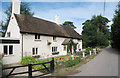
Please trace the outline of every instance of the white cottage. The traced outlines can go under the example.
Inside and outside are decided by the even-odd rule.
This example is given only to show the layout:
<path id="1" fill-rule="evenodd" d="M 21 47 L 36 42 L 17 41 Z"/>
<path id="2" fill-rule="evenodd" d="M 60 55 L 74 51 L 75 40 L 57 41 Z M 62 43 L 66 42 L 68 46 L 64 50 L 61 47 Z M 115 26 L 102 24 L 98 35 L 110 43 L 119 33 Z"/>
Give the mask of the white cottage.
<path id="1" fill-rule="evenodd" d="M 13 0 L 12 9 L 12 13 L 8 27 L 6 32 L 5 37 L 6 38 L 8 39 L 9 43 L 7 43 L 2 44 L 1 49 L 2 47 L 1 52 L 5 54 L 5 56 L 3 59 L 3 63 L 6 64 L 10 64 L 20 62 L 21 58 L 27 56 L 40 56 L 40 58 L 54 57 L 55 56 L 66 55 L 67 53 L 67 43 L 71 41 L 72 41 L 75 43 L 77 43 L 77 52 L 80 48 L 82 51 L 82 38 L 74 29 L 60 25 L 54 22 L 48 21 L 40 18 L 34 17 L 28 15 L 22 14 L 20 14 L 20 1 L 16 0 Z M 12 44 L 10 44 L 10 42 L 13 40 L 16 39 L 20 42 L 16 44 L 14 44 L 14 40 Z M 58 17 L 57 15 L 57 22 L 59 22 Z M 72 51 L 72 47 L 73 48 L 71 45 L 70 51 Z M 4 42 L 4 39 L 3 40 Z M 11 41 L 10 40 L 11 38 Z"/>

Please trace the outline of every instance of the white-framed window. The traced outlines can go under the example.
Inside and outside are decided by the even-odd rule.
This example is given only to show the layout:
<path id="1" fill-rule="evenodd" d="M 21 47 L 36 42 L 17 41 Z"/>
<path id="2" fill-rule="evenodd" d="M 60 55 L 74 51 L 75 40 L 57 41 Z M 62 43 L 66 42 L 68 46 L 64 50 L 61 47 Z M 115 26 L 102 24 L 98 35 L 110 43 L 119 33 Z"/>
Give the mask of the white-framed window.
<path id="1" fill-rule="evenodd" d="M 52 47 L 52 52 L 57 52 L 57 47 Z"/>
<path id="2" fill-rule="evenodd" d="M 13 45 L 4 45 L 3 48 L 4 51 L 3 51 L 5 55 L 12 55 L 13 53 Z"/>
<path id="3" fill-rule="evenodd" d="M 11 33 L 9 32 L 7 32 L 7 37 L 10 37 L 11 35 Z"/>
<path id="4" fill-rule="evenodd" d="M 40 34 L 35 34 L 35 39 L 40 39 Z"/>
<path id="5" fill-rule="evenodd" d="M 32 55 L 38 55 L 38 48 L 32 48 Z"/>
<path id="6" fill-rule="evenodd" d="M 65 45 L 63 45 L 63 50 L 66 51 L 67 50 L 67 46 Z"/>
<path id="7" fill-rule="evenodd" d="M 54 35 L 53 38 L 54 42 L 56 39 L 56 37 Z"/>

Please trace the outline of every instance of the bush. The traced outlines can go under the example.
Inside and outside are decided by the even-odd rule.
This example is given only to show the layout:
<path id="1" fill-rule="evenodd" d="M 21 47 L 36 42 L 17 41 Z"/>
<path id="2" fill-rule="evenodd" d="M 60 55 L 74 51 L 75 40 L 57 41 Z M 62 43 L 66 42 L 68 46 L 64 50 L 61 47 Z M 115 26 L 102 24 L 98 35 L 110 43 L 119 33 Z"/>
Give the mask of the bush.
<path id="1" fill-rule="evenodd" d="M 35 65 L 32 67 L 36 70 L 43 69 L 46 68 L 41 64 L 39 65 Z M 47 59 L 45 60 L 39 60 L 34 63 L 35 64 L 47 62 L 51 61 L 53 59 Z M 46 63 L 48 64 L 44 64 L 50 71 L 50 63 Z M 41 70 L 41 72 L 46 73 L 48 72 L 46 69 L 45 70 Z"/>
<path id="2" fill-rule="evenodd" d="M 63 63 L 66 67 L 70 67 L 74 66 L 79 63 L 81 59 L 79 58 L 75 58 L 74 60 L 70 59 L 71 60 L 66 61 Z"/>
<path id="3" fill-rule="evenodd" d="M 36 59 L 30 56 L 28 57 L 23 57 L 21 61 L 21 64 L 25 65 L 30 64 L 36 63 L 34 62 L 37 60 L 34 60 Z"/>

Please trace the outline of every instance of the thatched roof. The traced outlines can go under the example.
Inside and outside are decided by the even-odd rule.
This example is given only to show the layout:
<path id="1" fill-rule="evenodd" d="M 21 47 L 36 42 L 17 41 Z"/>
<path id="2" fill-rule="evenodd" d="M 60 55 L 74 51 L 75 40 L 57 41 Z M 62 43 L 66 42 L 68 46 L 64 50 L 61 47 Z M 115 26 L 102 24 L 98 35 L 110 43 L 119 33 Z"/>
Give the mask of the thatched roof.
<path id="1" fill-rule="evenodd" d="M 18 23 L 19 29 L 20 27 L 20 32 L 23 33 L 39 34 L 44 35 L 55 36 L 64 37 L 71 38 L 82 39 L 82 37 L 73 29 L 72 28 L 59 25 L 55 24 L 57 23 L 52 22 L 39 18 L 33 17 L 28 15 L 22 14 L 14 14 Z"/>

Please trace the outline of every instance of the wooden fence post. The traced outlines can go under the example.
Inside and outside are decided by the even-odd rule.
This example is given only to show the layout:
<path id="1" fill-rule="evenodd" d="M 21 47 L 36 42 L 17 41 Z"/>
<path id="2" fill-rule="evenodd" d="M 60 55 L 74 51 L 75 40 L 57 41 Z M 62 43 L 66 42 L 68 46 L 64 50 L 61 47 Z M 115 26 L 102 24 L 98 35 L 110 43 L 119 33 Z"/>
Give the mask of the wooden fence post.
<path id="1" fill-rule="evenodd" d="M 50 63 L 50 68 L 52 74 L 54 71 L 54 58 L 52 58 L 52 61 Z"/>
<path id="2" fill-rule="evenodd" d="M 32 78 L 32 64 L 28 64 L 28 74 L 29 78 Z"/>

